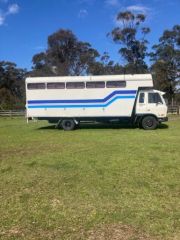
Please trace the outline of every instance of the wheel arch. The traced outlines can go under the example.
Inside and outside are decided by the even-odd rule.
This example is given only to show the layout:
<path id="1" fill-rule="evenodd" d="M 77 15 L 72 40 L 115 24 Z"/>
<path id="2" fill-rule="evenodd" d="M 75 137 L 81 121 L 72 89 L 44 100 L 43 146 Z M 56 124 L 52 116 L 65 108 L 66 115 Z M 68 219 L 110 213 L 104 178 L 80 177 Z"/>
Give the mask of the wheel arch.
<path id="1" fill-rule="evenodd" d="M 146 113 L 144 114 L 140 114 L 136 115 L 135 124 L 136 124 L 140 125 L 142 122 L 143 118 L 148 117 L 146 116 L 151 116 L 155 118 L 157 121 L 158 123 L 158 117 L 154 114 L 150 113 Z"/>

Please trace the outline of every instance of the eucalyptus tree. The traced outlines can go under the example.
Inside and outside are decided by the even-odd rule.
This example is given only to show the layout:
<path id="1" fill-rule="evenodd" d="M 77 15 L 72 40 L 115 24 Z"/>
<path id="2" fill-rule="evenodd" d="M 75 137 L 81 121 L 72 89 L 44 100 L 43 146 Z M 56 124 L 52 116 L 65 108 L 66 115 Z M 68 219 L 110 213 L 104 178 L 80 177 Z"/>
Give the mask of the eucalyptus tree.
<path id="1" fill-rule="evenodd" d="M 89 66 L 94 63 L 99 55 L 98 51 L 93 48 L 89 43 L 78 40 L 74 33 L 69 30 L 60 29 L 60 30 L 54 33 L 48 37 L 48 46 L 46 51 L 34 55 L 33 60 L 33 70 L 31 74 L 34 75 L 46 76 L 59 75 L 61 76 L 66 75 L 86 75 L 89 70 Z"/>
<path id="2" fill-rule="evenodd" d="M 26 73 L 26 70 L 20 68 L 19 69 L 15 63 L 4 61 L 0 61 L 0 106 L 3 107 L 14 107 L 14 105 L 23 101 L 24 97 L 24 85 L 25 87 L 24 81 Z"/>
<path id="3" fill-rule="evenodd" d="M 119 26 L 114 28 L 114 29 L 107 35 L 112 37 L 112 38 L 115 43 L 120 45 L 120 47 L 119 52 L 125 61 L 126 65 L 126 72 L 131 73 L 144 73 L 148 71 L 148 67 L 146 63 L 145 62 L 145 58 L 147 55 L 147 47 L 148 41 L 146 40 L 146 36 L 150 31 L 151 30 L 147 27 L 142 26 L 143 22 L 145 21 L 146 17 L 144 14 L 136 14 L 129 11 L 124 11 L 126 12 L 119 12 L 117 15 L 116 20 Z"/>
<path id="4" fill-rule="evenodd" d="M 173 101 L 174 94 L 179 90 L 180 78 L 180 25 L 176 25 L 170 30 L 165 30 L 162 35 L 159 39 L 159 43 L 153 46 L 153 52 L 150 54 L 151 58 L 152 63 L 153 61 L 152 69 L 154 76 L 155 87 L 166 92 L 168 97 L 170 101 Z"/>

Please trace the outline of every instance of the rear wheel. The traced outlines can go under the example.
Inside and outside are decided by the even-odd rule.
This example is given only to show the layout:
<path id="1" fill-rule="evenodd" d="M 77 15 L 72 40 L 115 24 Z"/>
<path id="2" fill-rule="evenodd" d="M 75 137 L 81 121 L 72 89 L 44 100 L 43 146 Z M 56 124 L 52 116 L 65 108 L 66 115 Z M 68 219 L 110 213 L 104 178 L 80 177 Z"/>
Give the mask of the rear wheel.
<path id="1" fill-rule="evenodd" d="M 147 116 L 142 119 L 142 123 L 141 124 L 143 129 L 148 130 L 153 130 L 157 128 L 158 124 L 158 122 L 156 118 L 152 116 Z"/>
<path id="2" fill-rule="evenodd" d="M 63 129 L 63 130 L 68 131 L 74 130 L 75 126 L 75 122 L 71 119 L 64 119 L 63 121 L 62 119 L 61 126 Z"/>

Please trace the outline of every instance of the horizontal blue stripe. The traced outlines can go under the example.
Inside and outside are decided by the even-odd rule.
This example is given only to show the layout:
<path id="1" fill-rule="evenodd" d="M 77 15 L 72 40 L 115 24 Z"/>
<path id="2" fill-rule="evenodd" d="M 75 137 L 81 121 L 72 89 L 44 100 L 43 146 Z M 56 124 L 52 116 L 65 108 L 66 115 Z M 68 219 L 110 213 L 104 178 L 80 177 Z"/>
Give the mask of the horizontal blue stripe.
<path id="1" fill-rule="evenodd" d="M 115 91 L 110 94 L 106 97 L 102 99 L 80 99 L 64 100 L 32 100 L 28 101 L 28 104 L 40 104 L 57 103 L 102 103 L 107 101 L 113 97 L 114 96 L 118 94 L 136 94 L 136 90 L 118 90 L 116 91 Z"/>
<path id="2" fill-rule="evenodd" d="M 119 99 L 133 99 L 136 97 L 132 95 L 128 95 L 130 96 L 117 96 L 108 102 L 109 103 L 103 104 L 99 104 L 83 105 L 34 105 L 36 106 L 28 105 L 29 110 L 30 109 L 45 108 L 102 108 L 107 107 L 115 101 Z"/>

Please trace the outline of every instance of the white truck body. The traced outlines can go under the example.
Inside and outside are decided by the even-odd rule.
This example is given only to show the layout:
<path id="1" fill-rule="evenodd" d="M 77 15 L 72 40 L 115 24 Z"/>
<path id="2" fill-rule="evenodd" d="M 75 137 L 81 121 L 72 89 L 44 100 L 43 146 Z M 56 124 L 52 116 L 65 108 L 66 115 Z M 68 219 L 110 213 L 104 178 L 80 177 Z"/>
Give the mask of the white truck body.
<path id="1" fill-rule="evenodd" d="M 134 75 L 123 75 L 89 76 L 53 77 L 32 77 L 26 79 L 26 100 L 27 118 L 35 118 L 57 122 L 65 118 L 70 118 L 78 121 L 82 120 L 91 119 L 98 120 L 109 119 L 109 120 L 117 118 L 118 119 L 125 118 L 134 119 L 140 116 L 150 114 L 154 115 L 158 119 L 162 119 L 166 117 L 167 109 L 165 102 L 162 96 L 163 93 L 153 89 L 153 83 L 151 74 L 136 74 Z M 161 99 L 161 103 L 148 103 L 148 93 L 158 93 Z M 144 102 L 139 99 L 140 93 L 144 93 Z"/>

